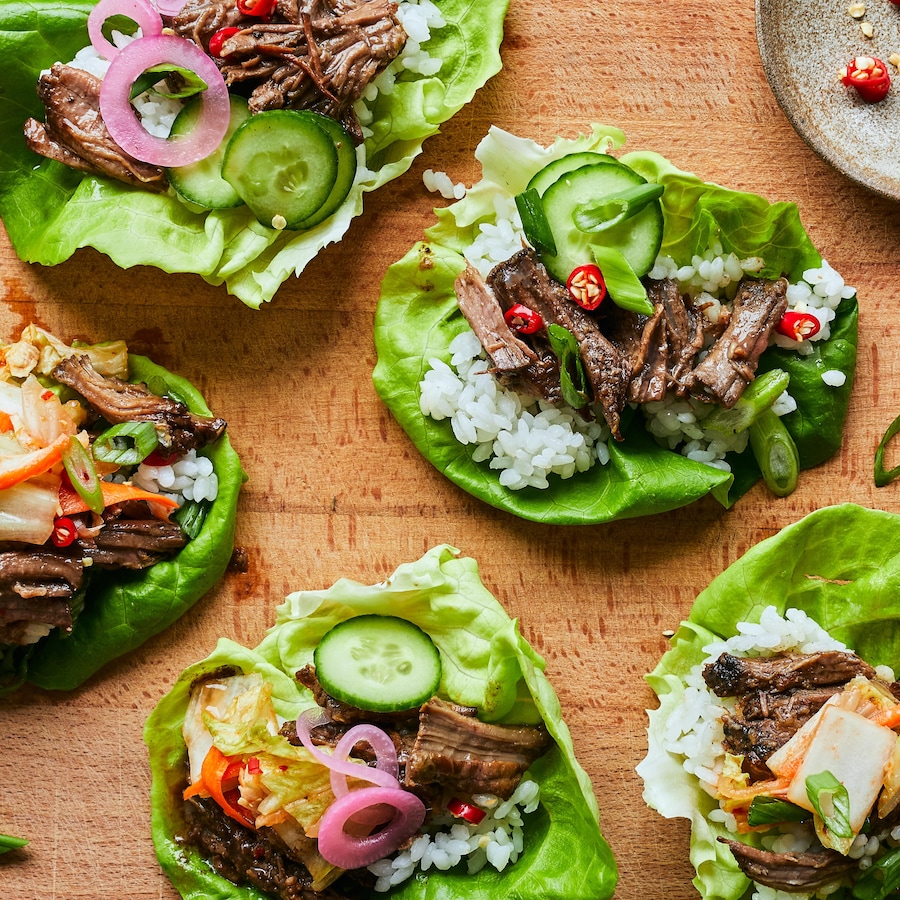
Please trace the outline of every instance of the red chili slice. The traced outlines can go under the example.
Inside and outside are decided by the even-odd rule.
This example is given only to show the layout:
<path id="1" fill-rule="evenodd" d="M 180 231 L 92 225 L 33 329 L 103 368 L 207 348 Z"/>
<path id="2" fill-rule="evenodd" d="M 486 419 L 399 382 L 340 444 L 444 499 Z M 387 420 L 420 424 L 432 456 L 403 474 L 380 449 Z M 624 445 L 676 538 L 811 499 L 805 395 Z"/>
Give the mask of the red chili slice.
<path id="1" fill-rule="evenodd" d="M 208 49 L 211 56 L 218 58 L 222 58 L 222 48 L 225 42 L 240 31 L 240 28 L 231 26 L 222 28 L 215 32 L 210 39 Z"/>
<path id="2" fill-rule="evenodd" d="M 454 816 L 476 825 L 480 823 L 486 815 L 485 811 L 476 806 L 455 798 L 448 802 L 447 807 L 448 811 Z"/>
<path id="3" fill-rule="evenodd" d="M 75 524 L 71 518 L 67 517 L 59 517 L 54 520 L 53 530 L 51 534 L 51 540 L 54 545 L 61 548 L 69 546 L 74 542 L 77 534 L 77 529 Z"/>
<path id="4" fill-rule="evenodd" d="M 598 307 L 606 295 L 606 286 L 601 272 L 598 266 L 593 264 L 586 264 L 575 268 L 569 276 L 566 286 L 572 299 L 586 310 L 592 310 Z"/>
<path id="5" fill-rule="evenodd" d="M 776 331 L 781 334 L 796 341 L 800 341 L 812 337 L 820 331 L 821 325 L 818 319 L 810 313 L 793 311 L 787 311 L 776 326 Z"/>
<path id="6" fill-rule="evenodd" d="M 504 318 L 508 326 L 514 331 L 524 334 L 531 334 L 537 332 L 544 324 L 543 320 L 539 313 L 522 304 L 516 303 L 504 313 Z"/>
<path id="7" fill-rule="evenodd" d="M 886 64 L 878 58 L 865 56 L 860 56 L 851 60 L 845 69 L 842 78 L 843 85 L 854 87 L 865 102 L 873 103 L 883 100 L 888 93 L 890 86 L 890 78 Z"/>
<path id="8" fill-rule="evenodd" d="M 276 0 L 236 0 L 236 5 L 241 14 L 258 17 L 265 17 L 270 15 L 276 7 Z"/>

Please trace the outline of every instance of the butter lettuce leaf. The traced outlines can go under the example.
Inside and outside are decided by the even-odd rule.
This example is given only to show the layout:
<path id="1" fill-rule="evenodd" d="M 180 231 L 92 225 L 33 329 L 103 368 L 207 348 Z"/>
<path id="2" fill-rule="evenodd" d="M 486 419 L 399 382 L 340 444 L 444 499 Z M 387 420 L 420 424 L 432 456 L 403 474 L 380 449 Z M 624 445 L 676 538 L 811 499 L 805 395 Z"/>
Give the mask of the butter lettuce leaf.
<path id="1" fill-rule="evenodd" d="M 425 239 L 389 268 L 382 283 L 374 331 L 378 359 L 373 375 L 375 389 L 422 454 L 455 484 L 491 505 L 526 519 L 553 524 L 598 523 L 668 511 L 712 494 L 725 508 L 730 506 L 761 477 L 751 451 L 730 455 L 731 474 L 686 458 L 655 443 L 646 430 L 641 413 L 623 416 L 623 442 L 609 441 L 610 462 L 564 480 L 552 475 L 548 489 L 509 490 L 501 485 L 496 470 L 472 459 L 472 449 L 457 442 L 448 420 L 436 421 L 420 412 L 418 387 L 433 358 L 450 363 L 449 343 L 469 326 L 457 307 L 453 282 L 466 265 L 463 255 L 479 233 L 479 225 L 496 222 L 495 200 L 522 192 L 533 175 L 551 161 L 581 151 L 612 152 L 623 148 L 625 134 L 611 126 L 593 125 L 591 131 L 572 140 L 558 139 L 548 148 L 493 127 L 475 152 L 484 176 L 460 201 L 436 211 L 437 223 L 426 230 Z M 704 253 L 714 237 L 742 257 L 761 256 L 766 260 L 766 275 L 799 278 L 805 269 L 821 265 L 821 257 L 803 228 L 794 203 L 770 203 L 757 195 L 725 189 L 680 170 L 656 152 L 632 152 L 620 158 L 649 180 L 665 184 L 662 202 L 665 224 L 662 251 L 686 265 L 694 253 Z M 855 298 L 842 302 L 832 325 L 832 339 L 816 343 L 809 357 L 771 347 L 761 358 L 760 369 L 783 368 L 791 374 L 790 391 L 799 408 L 783 420 L 797 443 L 802 469 L 817 465 L 840 448 L 855 368 L 858 312 Z M 820 376 L 831 369 L 847 376 L 842 388 L 827 387 Z"/>
<path id="2" fill-rule="evenodd" d="M 526 823 L 525 849 L 519 860 L 501 873 L 487 868 L 476 874 L 431 871 L 400 886 L 386 896 L 408 900 L 533 900 L 602 900 L 612 896 L 618 876 L 613 856 L 599 830 L 597 805 L 589 778 L 575 758 L 571 737 L 554 690 L 544 674 L 544 662 L 519 634 L 516 623 L 482 584 L 474 559 L 459 558 L 456 549 L 442 544 L 415 562 L 401 566 L 384 583 L 368 586 L 343 578 L 327 590 L 294 592 L 276 611 L 276 623 L 253 651 L 223 638 L 209 658 L 186 669 L 148 718 L 143 735 L 150 754 L 153 839 L 160 864 L 184 898 L 228 897 L 237 900 L 264 900 L 264 895 L 250 888 L 238 887 L 215 875 L 197 852 L 175 838 L 183 829 L 181 792 L 184 787 L 185 746 L 181 730 L 193 679 L 227 665 L 258 674 L 272 683 L 272 701 L 278 715 L 289 720 L 315 705 L 310 694 L 293 679 L 293 672 L 312 659 L 317 642 L 335 624 L 358 614 L 395 614 L 416 623 L 431 636 L 440 650 L 443 666 L 441 693 L 458 702 L 476 704 L 491 720 L 509 722 L 544 722 L 556 745 L 528 771 L 541 787 L 541 806 Z"/>
<path id="3" fill-rule="evenodd" d="M 333 216 L 306 232 L 280 232 L 263 227 L 246 208 L 195 213 L 173 194 L 156 195 L 103 177 L 87 176 L 28 151 L 21 132 L 28 116 L 43 120 L 43 108 L 35 92 L 39 73 L 57 61 L 68 61 L 89 42 L 86 24 L 93 0 L 58 3 L 53 0 L 10 1 L 0 4 L 0 45 L 6 60 L 0 103 L 0 215 L 17 255 L 27 261 L 53 266 L 71 257 L 80 247 L 93 246 L 124 268 L 148 264 L 169 272 L 194 272 L 213 284 L 225 283 L 227 290 L 255 309 L 270 299 L 292 273 L 300 274 L 322 248 L 342 238 L 353 218 L 363 213 L 363 196 L 405 172 L 422 149 L 423 141 L 471 100 L 476 90 L 501 68 L 499 52 L 508 0 L 441 0 L 440 11 L 446 22 L 422 47 L 444 62 L 438 75 L 424 76 L 403 71 L 390 94 L 381 94 L 374 103 L 373 133 L 359 150 L 360 168 L 350 194 Z"/>
<path id="4" fill-rule="evenodd" d="M 0 647 L 0 695 L 16 689 L 25 681 L 45 689 L 72 690 L 110 661 L 129 652 L 174 623 L 223 577 L 233 551 L 238 495 L 246 475 L 226 433 L 202 453 L 211 459 L 218 478 L 218 493 L 197 536 L 177 554 L 140 571 L 89 571 L 82 609 L 78 614 L 72 632 L 68 635 L 56 629 L 36 644 L 21 648 Z M 154 391 L 171 393 L 197 414 L 212 415 L 202 396 L 188 381 L 141 356 L 129 354 L 130 380 L 148 383 Z"/>
<path id="5" fill-rule="evenodd" d="M 748 894 L 749 880 L 741 873 L 726 846 L 715 841 L 723 826 L 708 820 L 708 813 L 718 805 L 698 786 L 698 782 L 664 746 L 663 737 L 685 688 L 684 679 L 690 669 L 704 660 L 703 646 L 735 634 L 738 621 L 758 622 L 764 608 L 773 604 L 781 615 L 789 608 L 801 609 L 838 640 L 873 665 L 896 665 L 900 654 L 900 516 L 851 504 L 820 509 L 755 546 L 710 583 L 698 596 L 686 621 L 682 622 L 671 641 L 672 645 L 647 679 L 659 699 L 659 708 L 649 711 L 648 754 L 637 769 L 644 780 L 644 801 L 665 816 L 691 819 L 690 857 L 697 874 L 693 882 L 702 896 L 711 900 L 738 900 Z M 849 890 L 839 890 L 830 897 L 849 898 Z M 751 834 L 740 837 L 749 844 L 759 839 Z"/>

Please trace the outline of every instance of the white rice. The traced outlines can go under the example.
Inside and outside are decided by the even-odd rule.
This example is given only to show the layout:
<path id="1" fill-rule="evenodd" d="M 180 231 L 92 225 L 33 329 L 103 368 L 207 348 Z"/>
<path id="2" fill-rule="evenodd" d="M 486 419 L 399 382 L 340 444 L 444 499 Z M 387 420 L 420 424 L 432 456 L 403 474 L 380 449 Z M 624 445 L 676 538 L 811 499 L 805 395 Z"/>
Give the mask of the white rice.
<path id="1" fill-rule="evenodd" d="M 726 759 L 722 716 L 733 709 L 733 699 L 717 697 L 707 686 L 702 675 L 702 668 L 725 652 L 738 656 L 757 656 L 788 652 L 811 653 L 827 650 L 847 650 L 846 646 L 833 638 L 802 610 L 789 608 L 782 617 L 773 606 L 765 607 L 758 623 L 738 622 L 736 635 L 726 640 L 717 641 L 704 647 L 705 660 L 691 669 L 685 679 L 685 689 L 678 706 L 668 718 L 662 745 L 668 752 L 681 758 L 684 769 L 699 780 L 700 786 L 712 796 Z M 786 824 L 774 828 L 761 839 L 763 847 L 774 852 L 803 852 L 818 845 L 814 833 L 807 823 Z M 900 846 L 900 826 L 891 833 L 858 836 L 849 855 L 859 860 L 861 869 L 868 867 L 883 846 Z M 833 884 L 812 893 L 787 893 L 756 884 L 752 900 L 806 900 L 826 897 L 837 889 Z M 713 809 L 708 815 L 709 820 L 720 824 L 733 833 L 737 833 L 737 824 L 733 815 L 722 809 Z M 879 677 L 893 682 L 895 673 L 888 667 L 879 667 L 876 671 Z"/>
<path id="2" fill-rule="evenodd" d="M 478 826 L 449 816 L 439 824 L 441 830 L 421 835 L 414 840 L 409 848 L 395 855 L 378 861 L 367 867 L 376 877 L 375 892 L 385 892 L 408 879 L 417 871 L 426 872 L 432 868 L 445 872 L 465 862 L 468 874 L 473 874 L 488 865 L 500 872 L 517 861 L 524 847 L 524 815 L 535 811 L 539 804 L 539 785 L 532 780 L 522 780 L 510 798 L 504 802 L 492 795 L 483 795 L 473 798 L 473 802 L 487 813 Z"/>
<path id="3" fill-rule="evenodd" d="M 529 487 L 549 487 L 548 475 L 555 474 L 564 479 L 587 470 L 596 462 L 606 463 L 609 459 L 607 444 L 609 429 L 598 421 L 586 422 L 573 410 L 523 396 L 502 386 L 488 371 L 490 365 L 474 332 L 464 331 L 450 343 L 451 361 L 450 366 L 436 358 L 429 360 L 430 367 L 420 384 L 420 410 L 437 421 L 449 419 L 454 435 L 462 444 L 475 446 L 473 458 L 477 461 L 489 460 L 489 467 L 500 471 L 499 483 L 513 490 Z"/>
<path id="4" fill-rule="evenodd" d="M 130 479 L 135 486 L 154 493 L 160 494 L 174 500 L 180 505 L 187 499 L 198 502 L 215 500 L 218 490 L 218 479 L 210 459 L 203 456 L 198 456 L 195 450 L 191 450 L 173 463 L 165 466 L 155 466 L 140 464 Z"/>

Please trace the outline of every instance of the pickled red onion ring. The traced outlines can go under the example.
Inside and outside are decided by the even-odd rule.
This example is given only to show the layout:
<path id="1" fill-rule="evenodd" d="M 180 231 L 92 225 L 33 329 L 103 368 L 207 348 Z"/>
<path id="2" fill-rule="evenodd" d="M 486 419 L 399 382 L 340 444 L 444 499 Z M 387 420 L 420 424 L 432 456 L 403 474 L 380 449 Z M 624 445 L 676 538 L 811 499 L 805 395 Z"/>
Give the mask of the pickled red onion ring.
<path id="1" fill-rule="evenodd" d="M 130 43 L 115 56 L 101 85 L 100 98 L 101 115 L 114 141 L 133 158 L 158 166 L 183 166 L 207 157 L 219 146 L 228 128 L 230 116 L 229 95 L 222 76 L 214 62 L 194 43 L 173 35 L 156 35 L 137 39 Z M 193 131 L 187 136 L 170 139 L 155 137 L 146 131 L 136 116 L 130 102 L 131 86 L 143 72 L 154 66 L 168 63 L 192 70 L 209 86 L 201 95 L 202 110 Z"/>
<path id="2" fill-rule="evenodd" d="M 331 804 L 320 820 L 317 840 L 319 852 L 326 861 L 339 868 L 350 869 L 365 867 L 394 851 L 408 838 L 417 832 L 425 820 L 426 810 L 422 801 L 413 794 L 399 789 L 372 787 L 353 791 Z M 366 810 L 383 804 L 392 807 L 395 811 L 391 820 L 382 830 L 367 836 L 354 836 L 345 832 L 345 826 Z"/>
<path id="3" fill-rule="evenodd" d="M 102 34 L 102 27 L 106 20 L 114 16 L 124 16 L 136 22 L 140 28 L 144 37 L 159 35 L 162 31 L 163 25 L 160 13 L 148 0 L 100 0 L 91 11 L 88 18 L 88 33 L 93 47 L 104 59 L 113 60 L 121 51 Z"/>
<path id="4" fill-rule="evenodd" d="M 379 768 L 375 768 L 350 762 L 325 753 L 313 744 L 310 736 L 309 723 L 309 718 L 305 713 L 298 717 L 296 724 L 297 733 L 303 745 L 315 759 L 330 770 L 333 777 L 336 772 L 343 776 L 347 776 L 362 780 L 366 780 L 387 789 L 400 790 L 397 778 Z M 344 792 L 346 795 L 346 780 L 344 779 Z M 332 779 L 332 788 L 334 792 L 334 779 Z"/>
<path id="5" fill-rule="evenodd" d="M 343 761 L 347 759 L 354 745 L 360 741 L 368 742 L 376 756 L 375 767 L 391 776 L 398 785 L 399 767 L 395 745 L 389 736 L 382 729 L 370 724 L 359 724 L 348 730 L 335 747 L 333 757 Z M 331 785 L 333 793 L 339 798 L 347 794 L 349 790 L 346 778 L 342 773 L 331 770 Z"/>
<path id="6" fill-rule="evenodd" d="M 162 15 L 174 17 L 179 14 L 186 1 L 187 0 L 154 0 L 154 4 Z"/>

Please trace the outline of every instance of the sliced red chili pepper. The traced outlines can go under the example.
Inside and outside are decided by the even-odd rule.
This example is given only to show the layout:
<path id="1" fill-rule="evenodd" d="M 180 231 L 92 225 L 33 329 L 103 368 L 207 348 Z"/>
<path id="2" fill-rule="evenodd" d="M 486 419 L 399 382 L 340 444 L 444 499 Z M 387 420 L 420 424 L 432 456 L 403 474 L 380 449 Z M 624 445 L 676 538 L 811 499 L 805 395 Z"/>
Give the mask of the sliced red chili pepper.
<path id="1" fill-rule="evenodd" d="M 865 56 L 860 56 L 851 60 L 846 67 L 842 76 L 843 85 L 854 87 L 865 102 L 874 103 L 884 99 L 890 89 L 890 78 L 886 64 L 878 58 Z"/>
<path id="2" fill-rule="evenodd" d="M 505 312 L 504 318 L 508 326 L 514 331 L 524 334 L 531 334 L 537 332 L 544 324 L 543 320 L 539 313 L 520 303 L 516 303 Z"/>
<path id="3" fill-rule="evenodd" d="M 585 309 L 592 310 L 597 308 L 606 295 L 606 286 L 599 267 L 593 264 L 587 264 L 577 267 L 572 271 L 566 283 L 569 293 L 573 300 Z"/>
<path id="4" fill-rule="evenodd" d="M 258 17 L 265 17 L 270 15 L 276 7 L 276 0 L 236 0 L 236 5 L 241 14 Z"/>
<path id="5" fill-rule="evenodd" d="M 462 819 L 476 825 L 480 823 L 486 815 L 485 811 L 476 806 L 455 798 L 448 802 L 447 807 L 448 811 L 454 816 Z"/>
<path id="6" fill-rule="evenodd" d="M 240 31 L 240 28 L 231 26 L 222 28 L 215 32 L 210 39 L 208 47 L 209 54 L 214 57 L 222 58 L 222 48 L 225 42 Z"/>
<path id="7" fill-rule="evenodd" d="M 177 454 L 167 454 L 159 450 L 154 450 L 143 459 L 142 464 L 153 467 L 163 467 L 171 464 L 173 459 Z"/>
<path id="8" fill-rule="evenodd" d="M 817 317 L 810 313 L 793 311 L 787 311 L 776 326 L 776 331 L 781 334 L 796 341 L 800 341 L 812 337 L 820 331 L 821 325 Z"/>
<path id="9" fill-rule="evenodd" d="M 251 774 L 260 774 L 262 770 L 259 760 L 255 757 L 252 757 L 247 760 L 247 771 Z"/>
<path id="10" fill-rule="evenodd" d="M 77 529 L 75 524 L 71 518 L 67 517 L 59 517 L 54 520 L 53 532 L 51 534 L 51 540 L 54 545 L 61 548 L 71 545 L 74 541 L 77 534 Z"/>
<path id="11" fill-rule="evenodd" d="M 41 399 L 45 401 L 49 400 L 54 396 L 53 392 L 48 389 L 41 393 Z"/>

